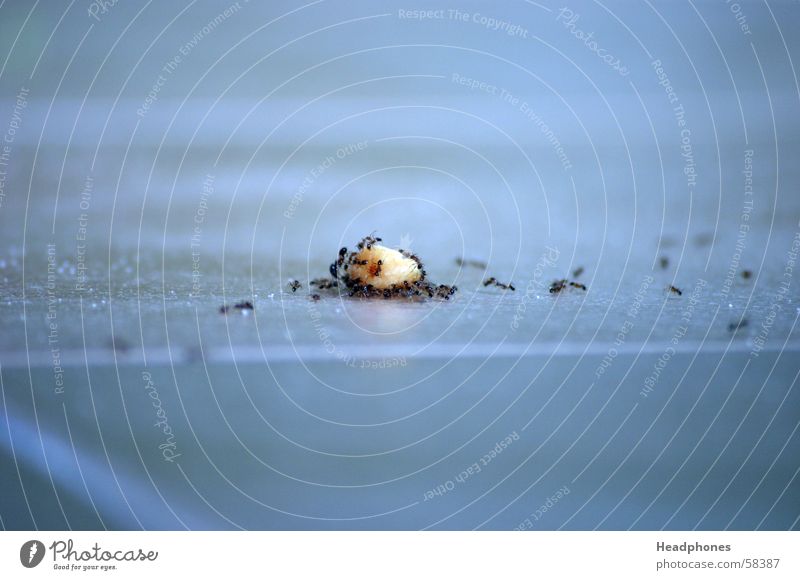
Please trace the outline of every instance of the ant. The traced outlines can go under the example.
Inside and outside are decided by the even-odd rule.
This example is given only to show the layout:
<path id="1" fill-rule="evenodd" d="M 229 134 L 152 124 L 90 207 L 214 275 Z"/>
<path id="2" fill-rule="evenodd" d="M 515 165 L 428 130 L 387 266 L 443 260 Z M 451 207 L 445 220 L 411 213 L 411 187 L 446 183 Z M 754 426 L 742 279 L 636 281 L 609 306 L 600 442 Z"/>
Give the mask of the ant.
<path id="1" fill-rule="evenodd" d="M 372 249 L 372 246 L 378 242 L 382 242 L 382 238 L 378 237 L 374 237 L 374 233 L 362 239 L 362 241 L 357 244 L 358 250 L 363 250 L 365 246 L 368 250 Z"/>
<path id="2" fill-rule="evenodd" d="M 751 278 L 752 274 L 753 273 L 749 270 L 743 270 L 741 273 L 742 278 L 746 280 Z"/>
<path id="3" fill-rule="evenodd" d="M 668 291 L 673 294 L 677 294 L 678 296 L 682 296 L 683 292 L 678 288 L 672 285 L 668 285 Z"/>
<path id="4" fill-rule="evenodd" d="M 479 260 L 469 259 L 465 259 L 461 257 L 455 258 L 455 262 L 458 266 L 463 267 L 467 266 L 474 267 L 480 269 L 485 269 L 488 267 L 487 263 Z"/>
<path id="5" fill-rule="evenodd" d="M 728 327 L 729 332 L 735 332 L 741 328 L 747 327 L 749 323 L 748 319 L 744 318 L 746 319 L 742 319 L 739 323 L 734 322 L 730 323 Z"/>
<path id="6" fill-rule="evenodd" d="M 298 289 L 302 287 L 301 283 L 297 280 L 291 280 L 288 285 L 293 293 Z"/>
<path id="7" fill-rule="evenodd" d="M 445 300 L 449 300 L 451 295 L 453 295 L 457 290 L 456 286 L 439 285 L 436 289 L 436 296 L 439 298 L 444 298 Z"/>
<path id="8" fill-rule="evenodd" d="M 311 295 L 311 299 L 316 302 L 320 300 L 320 295 L 315 293 Z"/>
<path id="9" fill-rule="evenodd" d="M 552 282 L 548 292 L 555 294 L 559 293 L 563 290 L 569 286 L 570 287 L 587 291 L 587 287 L 583 284 L 575 281 L 569 281 L 566 279 L 560 279 Z M 580 273 L 582 272 L 582 268 L 578 268 L 577 272 Z"/>
<path id="10" fill-rule="evenodd" d="M 333 278 L 338 278 L 338 268 L 342 266 L 345 260 L 345 257 L 348 251 L 346 247 L 342 247 L 339 251 L 337 260 L 330 265 L 329 270 L 330 273 Z M 345 264 L 345 271 L 347 268 Z"/>
<path id="11" fill-rule="evenodd" d="M 583 272 L 584 272 L 584 268 L 582 266 L 578 266 L 573 272 L 573 277 L 576 278 L 580 277 Z"/>
<path id="12" fill-rule="evenodd" d="M 254 305 L 249 301 L 243 301 L 235 304 L 233 308 L 240 311 L 250 311 L 254 310 Z M 219 309 L 220 314 L 228 314 L 231 308 L 229 305 L 222 305 Z"/>
<path id="13" fill-rule="evenodd" d="M 338 281 L 334 279 L 318 278 L 310 281 L 310 286 L 315 286 L 320 289 L 329 289 L 334 287 L 338 287 Z"/>
<path id="14" fill-rule="evenodd" d="M 495 277 L 491 277 L 483 282 L 484 287 L 488 286 L 493 284 L 498 287 L 515 291 L 515 288 L 512 282 L 507 284 L 498 281 Z"/>

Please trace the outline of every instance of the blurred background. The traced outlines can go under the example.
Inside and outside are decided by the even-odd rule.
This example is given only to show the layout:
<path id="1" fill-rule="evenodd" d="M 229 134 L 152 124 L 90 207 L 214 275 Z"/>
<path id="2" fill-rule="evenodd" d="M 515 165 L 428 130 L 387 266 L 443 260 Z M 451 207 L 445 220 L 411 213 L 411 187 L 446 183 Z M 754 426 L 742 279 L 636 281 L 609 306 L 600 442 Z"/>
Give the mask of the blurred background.
<path id="1" fill-rule="evenodd" d="M 14 529 L 797 529 L 800 516 L 800 424 L 797 254 L 800 249 L 800 100 L 797 2 L 456 2 L 333 1 L 295 2 L 11 2 L 0 3 L 0 455 L 0 525 Z M 460 288 L 449 302 L 364 301 L 309 287 L 309 280 L 325 276 L 339 249 L 375 232 L 390 247 L 410 249 L 423 259 L 430 280 Z M 563 277 L 586 285 L 551 294 L 550 283 Z M 218 311 L 251 300 L 255 310 Z M 482 284 L 491 275 L 516 290 Z"/>

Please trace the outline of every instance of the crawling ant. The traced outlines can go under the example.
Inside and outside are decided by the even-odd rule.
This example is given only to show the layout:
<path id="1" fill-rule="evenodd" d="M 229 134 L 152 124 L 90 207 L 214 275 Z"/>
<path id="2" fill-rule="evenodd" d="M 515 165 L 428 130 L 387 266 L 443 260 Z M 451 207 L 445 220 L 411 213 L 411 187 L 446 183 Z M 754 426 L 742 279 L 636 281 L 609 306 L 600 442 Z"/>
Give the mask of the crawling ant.
<path id="1" fill-rule="evenodd" d="M 463 267 L 468 266 L 480 269 L 485 269 L 488 267 L 487 263 L 479 260 L 469 259 L 465 259 L 461 257 L 455 258 L 455 262 L 458 266 Z"/>
<path id="2" fill-rule="evenodd" d="M 713 239 L 713 234 L 706 232 L 695 235 L 694 240 L 695 245 L 702 247 L 702 246 L 706 246 L 710 245 Z"/>
<path id="3" fill-rule="evenodd" d="M 584 272 L 584 268 L 582 266 L 578 266 L 573 272 L 573 277 L 576 278 L 580 277 L 583 272 Z"/>
<path id="4" fill-rule="evenodd" d="M 747 327 L 749 323 L 748 319 L 745 318 L 737 323 L 733 322 L 728 325 L 728 332 L 735 332 L 742 328 Z"/>
<path id="5" fill-rule="evenodd" d="M 378 237 L 374 237 L 373 235 L 369 235 L 362 239 L 362 241 L 357 244 L 358 249 L 362 251 L 365 247 L 369 250 L 373 248 L 371 247 L 378 242 L 382 241 L 382 238 Z"/>
<path id="6" fill-rule="evenodd" d="M 301 283 L 297 280 L 291 280 L 288 285 L 292 292 L 294 293 L 298 289 L 302 287 Z"/>
<path id="7" fill-rule="evenodd" d="M 493 284 L 498 287 L 515 291 L 515 288 L 512 282 L 507 284 L 498 281 L 495 277 L 490 277 L 483 282 L 484 287 L 486 287 Z"/>
<path id="8" fill-rule="evenodd" d="M 111 336 L 107 342 L 108 347 L 119 353 L 127 353 L 130 349 L 130 344 L 123 338 L 116 336 Z"/>
<path id="9" fill-rule="evenodd" d="M 315 302 L 320 300 L 320 295 L 315 293 L 316 294 L 313 294 L 309 297 Z"/>
<path id="10" fill-rule="evenodd" d="M 249 301 L 242 301 L 234 304 L 233 308 L 241 312 L 254 310 L 254 305 Z M 222 305 L 219 309 L 220 314 L 228 314 L 232 306 L 226 305 Z"/>
<path id="11" fill-rule="evenodd" d="M 330 265 L 329 270 L 330 275 L 334 278 L 338 278 L 338 270 L 344 263 L 347 252 L 348 251 L 346 247 L 342 247 L 339 251 L 338 255 L 337 260 Z M 347 269 L 345 264 L 345 270 Z"/>
<path id="12" fill-rule="evenodd" d="M 752 272 L 749 270 L 743 270 L 741 273 L 742 278 L 746 280 L 750 279 L 752 276 Z"/>
<path id="13" fill-rule="evenodd" d="M 682 296 L 683 292 L 678 288 L 672 285 L 668 285 L 668 291 L 673 294 L 675 294 L 679 296 Z"/>
<path id="14" fill-rule="evenodd" d="M 579 289 L 587 292 L 587 288 L 584 284 L 574 281 L 568 281 L 566 278 L 553 281 L 550 286 L 549 291 L 551 294 L 555 294 L 559 293 L 568 287 Z M 582 271 L 582 268 L 577 269 Z"/>
<path id="15" fill-rule="evenodd" d="M 435 293 L 437 297 L 442 298 L 449 301 L 451 295 L 452 295 L 457 291 L 457 287 L 455 285 L 451 286 L 443 285 L 439 285 L 436 289 Z"/>
<path id="16" fill-rule="evenodd" d="M 334 287 L 338 287 L 338 281 L 334 279 L 318 278 L 310 281 L 310 286 L 315 286 L 320 289 L 329 289 Z"/>

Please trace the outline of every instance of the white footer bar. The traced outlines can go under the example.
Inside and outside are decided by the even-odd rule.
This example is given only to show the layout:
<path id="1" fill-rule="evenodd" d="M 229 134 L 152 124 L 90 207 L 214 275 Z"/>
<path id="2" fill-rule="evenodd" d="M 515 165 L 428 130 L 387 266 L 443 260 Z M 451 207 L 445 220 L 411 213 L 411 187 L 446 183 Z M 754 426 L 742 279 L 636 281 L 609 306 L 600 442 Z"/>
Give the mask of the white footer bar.
<path id="1" fill-rule="evenodd" d="M 793 532 L 266 532 L 3 532 L 0 536 L 0 578 L 187 578 L 187 573 L 206 578 L 224 574 L 223 578 L 340 578 L 353 579 L 434 578 L 558 578 L 564 576 L 594 578 L 800 578 L 800 535 Z"/>

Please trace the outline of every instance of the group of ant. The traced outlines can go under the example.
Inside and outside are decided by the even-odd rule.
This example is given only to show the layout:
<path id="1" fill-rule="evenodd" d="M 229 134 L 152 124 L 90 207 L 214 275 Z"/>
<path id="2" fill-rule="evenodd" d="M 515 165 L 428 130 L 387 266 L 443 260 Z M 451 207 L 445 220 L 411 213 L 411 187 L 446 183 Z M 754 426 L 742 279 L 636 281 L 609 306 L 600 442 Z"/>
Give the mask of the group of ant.
<path id="1" fill-rule="evenodd" d="M 419 279 L 413 281 L 405 280 L 399 283 L 393 283 L 387 288 L 377 288 L 371 283 L 356 276 L 351 276 L 351 266 L 366 266 L 370 264 L 368 259 L 359 258 L 363 250 L 371 250 L 374 245 L 382 241 L 382 238 L 371 235 L 362 239 L 357 245 L 357 251 L 350 252 L 347 247 L 342 247 L 339 251 L 337 259 L 329 266 L 330 279 L 312 279 L 311 284 L 323 289 L 339 287 L 340 280 L 347 289 L 349 297 L 357 296 L 365 298 L 380 297 L 387 299 L 398 297 L 407 298 L 436 298 L 448 300 L 458 290 L 455 285 L 433 284 L 426 280 L 427 273 L 420 258 L 415 254 L 403 249 L 398 250 L 402 256 L 415 262 L 420 275 Z M 369 268 L 369 275 L 376 278 L 381 277 L 383 262 L 379 259 Z"/>
<path id="2" fill-rule="evenodd" d="M 356 276 L 351 276 L 348 270 L 352 271 L 351 266 L 369 266 L 369 260 L 358 257 L 364 249 L 371 250 L 382 238 L 371 235 L 362 239 L 357 245 L 357 251 L 350 252 L 346 246 L 339 250 L 337 258 L 329 267 L 330 278 L 317 278 L 310 281 L 309 285 L 322 290 L 326 290 L 340 287 L 340 282 L 347 290 L 347 295 L 366 298 L 381 297 L 388 299 L 397 297 L 406 298 L 436 298 L 448 300 L 458 290 L 455 285 L 433 284 L 426 280 L 427 275 L 422 262 L 416 254 L 402 249 L 398 250 L 404 257 L 415 262 L 420 274 L 420 278 L 412 282 L 405 280 L 400 283 L 392 284 L 387 288 L 378 288 Z M 587 291 L 586 285 L 575 280 L 583 274 L 584 268 L 578 267 L 572 271 L 572 280 L 564 278 L 553 281 L 549 288 L 549 293 L 558 294 L 568 288 L 572 288 Z M 232 306 L 224 305 L 220 307 L 220 313 L 227 314 L 232 308 L 241 312 L 255 310 L 251 301 L 242 301 Z M 491 276 L 483 282 L 484 288 L 493 285 L 502 289 L 516 291 L 512 282 L 504 283 Z M 488 264 L 480 261 L 456 258 L 457 265 L 486 269 Z M 377 278 L 381 276 L 383 262 L 379 258 L 369 269 L 369 275 Z M 668 292 L 681 297 L 684 291 L 671 284 L 666 287 Z M 289 280 L 288 287 L 294 293 L 303 285 L 297 280 Z M 749 323 L 744 319 L 740 322 L 729 326 L 729 331 L 735 331 Z M 659 261 L 660 268 L 665 269 L 669 266 L 669 259 L 665 256 L 660 256 Z M 740 275 L 746 280 L 752 276 L 751 270 L 743 270 Z M 317 302 L 322 298 L 318 293 L 311 293 L 310 299 Z"/>

